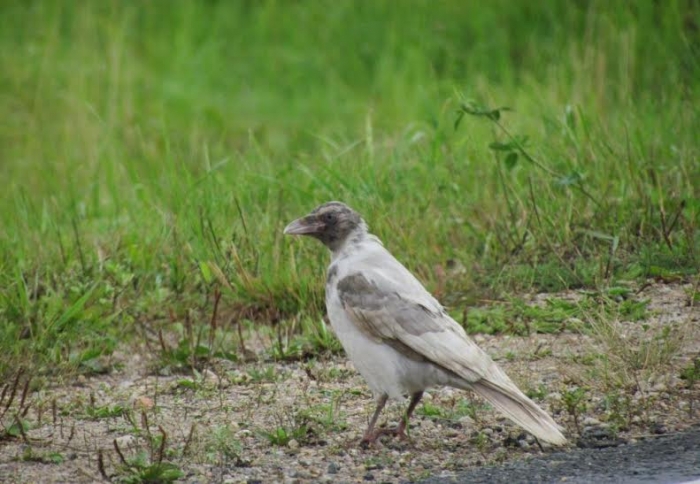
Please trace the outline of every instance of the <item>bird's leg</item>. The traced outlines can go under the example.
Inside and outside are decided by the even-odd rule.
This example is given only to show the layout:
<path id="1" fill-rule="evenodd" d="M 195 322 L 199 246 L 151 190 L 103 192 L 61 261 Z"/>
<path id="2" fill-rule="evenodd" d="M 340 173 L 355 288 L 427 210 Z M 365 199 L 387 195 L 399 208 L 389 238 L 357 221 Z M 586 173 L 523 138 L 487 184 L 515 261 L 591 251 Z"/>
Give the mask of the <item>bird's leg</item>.
<path id="1" fill-rule="evenodd" d="M 378 399 L 376 408 L 372 418 L 363 436 L 361 443 L 363 445 L 374 444 L 379 436 L 385 433 L 381 429 L 377 431 L 374 431 L 374 427 L 382 411 L 386 404 L 388 399 L 388 395 L 384 394 Z"/>
<path id="2" fill-rule="evenodd" d="M 407 438 L 405 431 L 409 420 L 412 414 L 422 397 L 424 391 L 419 391 L 413 394 L 412 394 L 410 402 L 404 417 L 400 422 L 395 432 L 396 436 L 403 440 Z"/>

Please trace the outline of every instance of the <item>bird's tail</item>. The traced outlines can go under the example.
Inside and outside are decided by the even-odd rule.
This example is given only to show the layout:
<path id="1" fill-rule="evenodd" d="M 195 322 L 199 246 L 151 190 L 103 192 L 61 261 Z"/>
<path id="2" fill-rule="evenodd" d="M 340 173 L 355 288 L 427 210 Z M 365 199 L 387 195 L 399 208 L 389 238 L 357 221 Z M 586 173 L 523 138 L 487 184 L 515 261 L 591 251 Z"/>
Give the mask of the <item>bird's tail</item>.
<path id="1" fill-rule="evenodd" d="M 560 428 L 550 416 L 509 381 L 503 384 L 483 379 L 477 382 L 469 383 L 469 388 L 480 395 L 506 416 L 541 440 L 557 445 L 562 445 L 566 443 L 566 439 L 561 432 Z"/>

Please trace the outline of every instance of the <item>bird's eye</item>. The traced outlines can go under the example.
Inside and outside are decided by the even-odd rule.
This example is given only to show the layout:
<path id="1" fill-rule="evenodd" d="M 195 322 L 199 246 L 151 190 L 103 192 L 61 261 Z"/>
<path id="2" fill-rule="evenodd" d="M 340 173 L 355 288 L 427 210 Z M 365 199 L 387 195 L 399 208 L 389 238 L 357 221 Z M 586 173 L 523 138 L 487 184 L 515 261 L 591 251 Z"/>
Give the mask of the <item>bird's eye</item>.
<path id="1" fill-rule="evenodd" d="M 323 220 L 327 223 L 333 223 L 335 220 L 336 218 L 334 213 L 328 212 L 323 215 Z"/>

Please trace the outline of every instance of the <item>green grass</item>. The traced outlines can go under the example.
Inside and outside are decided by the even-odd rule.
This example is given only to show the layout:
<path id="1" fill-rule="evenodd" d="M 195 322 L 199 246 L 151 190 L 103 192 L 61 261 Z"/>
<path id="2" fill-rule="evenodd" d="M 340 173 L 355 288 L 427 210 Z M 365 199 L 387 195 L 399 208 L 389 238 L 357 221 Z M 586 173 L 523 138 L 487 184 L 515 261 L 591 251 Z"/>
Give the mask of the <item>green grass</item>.
<path id="1" fill-rule="evenodd" d="M 21 365 L 48 374 L 91 369 L 96 358 L 110 354 L 120 342 L 148 338 L 157 347 L 158 331 L 211 325 L 230 317 L 261 322 L 308 318 L 319 321 L 323 306 L 323 269 L 327 256 L 318 244 L 282 237 L 283 225 L 322 202 L 340 198 L 359 210 L 388 247 L 455 309 L 508 290 L 595 287 L 623 279 L 683 277 L 697 273 L 700 262 L 700 185 L 698 87 L 700 83 L 700 8 L 695 2 L 531 2 L 383 1 L 329 2 L 89 2 L 78 7 L 66 2 L 6 2 L 0 9 L 0 273 L 0 380 Z M 183 347 L 183 362 L 196 357 L 200 347 L 188 340 Z M 216 338 L 205 340 L 206 354 L 221 351 Z M 464 271 L 452 271 L 447 261 L 458 261 Z M 499 117 L 482 113 L 505 106 Z"/>

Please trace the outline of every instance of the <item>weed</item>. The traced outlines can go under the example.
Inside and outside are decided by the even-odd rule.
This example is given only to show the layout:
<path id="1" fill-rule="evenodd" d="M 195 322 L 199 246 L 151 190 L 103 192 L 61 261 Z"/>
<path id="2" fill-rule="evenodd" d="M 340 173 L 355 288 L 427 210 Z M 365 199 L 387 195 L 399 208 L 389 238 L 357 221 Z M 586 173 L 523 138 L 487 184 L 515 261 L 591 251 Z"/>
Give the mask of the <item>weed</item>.
<path id="1" fill-rule="evenodd" d="M 537 388 L 533 388 L 529 389 L 525 392 L 528 397 L 535 400 L 544 400 L 548 393 L 547 387 L 543 384 L 540 384 Z"/>
<path id="2" fill-rule="evenodd" d="M 247 371 L 250 382 L 255 383 L 272 383 L 279 380 L 281 376 L 277 371 L 274 365 L 268 365 L 261 368 L 252 367 Z"/>
<path id="3" fill-rule="evenodd" d="M 13 438 L 21 438 L 25 443 L 29 443 L 26 432 L 29 428 L 29 422 L 25 419 L 33 403 L 28 396 L 30 387 L 31 377 L 25 377 L 23 369 L 16 372 L 13 379 L 2 385 L 0 392 L 0 441 Z"/>
<path id="4" fill-rule="evenodd" d="M 562 392 L 562 400 L 566 410 L 572 418 L 575 427 L 580 436 L 582 431 L 580 424 L 581 415 L 584 414 L 587 408 L 587 390 L 581 387 L 573 387 Z"/>
<path id="5" fill-rule="evenodd" d="M 85 416 L 90 419 L 96 420 L 101 419 L 112 418 L 120 416 L 125 412 L 125 408 L 120 405 L 106 405 L 102 406 L 88 406 L 85 411 Z"/>
<path id="6" fill-rule="evenodd" d="M 271 430 L 262 430 L 259 432 L 261 436 L 265 438 L 271 445 L 284 447 L 293 439 L 300 442 L 306 439 L 308 431 L 307 426 L 303 424 L 298 426 L 293 427 L 279 426 L 275 427 Z"/>
<path id="7" fill-rule="evenodd" d="M 34 462 L 46 464 L 53 464 L 57 465 L 63 463 L 65 459 L 65 456 L 59 452 L 38 452 L 30 446 L 26 446 L 22 454 L 18 459 L 27 462 Z"/>
<path id="8" fill-rule="evenodd" d="M 431 402 L 425 401 L 421 406 L 417 408 L 415 413 L 419 415 L 431 418 L 440 418 L 444 417 L 445 413 L 441 406 L 432 404 Z"/>
<path id="9" fill-rule="evenodd" d="M 687 388 L 691 391 L 695 385 L 700 379 L 700 357 L 696 357 L 689 365 L 682 369 L 680 374 L 680 378 L 684 380 Z M 691 418 L 693 413 L 694 401 L 692 391 L 690 394 L 688 413 Z"/>
<path id="10" fill-rule="evenodd" d="M 630 321 L 638 321 L 648 316 L 647 307 L 649 301 L 620 298 L 612 298 L 598 292 L 583 292 L 579 300 L 571 300 L 553 297 L 545 299 L 541 304 L 529 304 L 521 299 L 514 298 L 509 301 L 472 309 L 468 312 L 465 327 L 468 332 L 475 333 L 527 335 L 537 333 L 557 333 L 567 329 L 587 330 L 578 323 L 587 319 L 589 314 L 594 311 L 606 315 L 616 315 Z M 536 357 L 547 356 L 543 353 L 535 352 Z"/>
<path id="11" fill-rule="evenodd" d="M 343 351 L 342 346 L 329 327 L 323 320 L 306 318 L 301 321 L 301 331 L 307 340 L 310 347 L 309 350 L 312 354 L 320 355 L 327 354 L 337 354 Z"/>
<path id="12" fill-rule="evenodd" d="M 310 423 L 318 426 L 325 431 L 339 432 L 347 429 L 348 425 L 341 411 L 341 407 L 340 402 L 342 397 L 342 393 L 338 393 L 331 395 L 331 400 L 327 403 L 311 405 L 300 411 L 300 416 Z"/>
<path id="13" fill-rule="evenodd" d="M 177 464 L 165 460 L 168 453 L 167 445 L 168 435 L 160 425 L 157 434 L 151 432 L 149 421 L 146 413 L 142 413 L 140 425 L 131 419 L 133 432 L 139 437 L 142 446 L 127 454 L 122 449 L 117 440 L 113 440 L 113 448 L 119 459 L 115 481 L 127 484 L 156 483 L 166 483 L 173 482 L 185 475 Z M 102 451 L 98 455 L 98 469 L 103 477 L 107 478 Z"/>
<path id="14" fill-rule="evenodd" d="M 218 426 L 208 432 L 206 438 L 204 446 L 204 450 L 207 461 L 221 465 L 226 465 L 230 463 L 237 467 L 244 467 L 248 465 L 247 461 L 243 458 L 244 452 L 242 444 L 235 436 L 228 426 Z"/>

